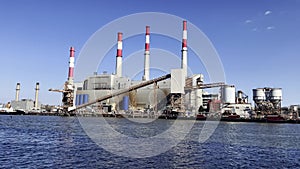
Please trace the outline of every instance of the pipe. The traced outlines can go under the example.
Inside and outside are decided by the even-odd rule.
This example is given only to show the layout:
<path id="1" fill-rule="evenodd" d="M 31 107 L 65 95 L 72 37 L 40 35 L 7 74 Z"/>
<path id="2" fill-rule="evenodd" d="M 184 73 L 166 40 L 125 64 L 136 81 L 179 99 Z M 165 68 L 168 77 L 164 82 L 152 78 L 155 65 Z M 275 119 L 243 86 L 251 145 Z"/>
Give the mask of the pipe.
<path id="1" fill-rule="evenodd" d="M 19 97 L 20 87 L 20 83 L 17 83 L 16 90 L 16 94 L 15 101 L 19 101 Z"/>
<path id="2" fill-rule="evenodd" d="M 183 21 L 183 30 L 182 45 L 182 57 L 181 68 L 183 69 L 184 77 L 185 79 L 187 76 L 187 21 Z"/>
<path id="3" fill-rule="evenodd" d="M 75 51 L 74 47 L 70 47 L 70 54 L 69 65 L 68 80 L 69 83 L 73 83 L 74 71 L 74 60 L 75 62 L 74 55 Z"/>
<path id="4" fill-rule="evenodd" d="M 150 69 L 149 71 L 150 63 L 149 57 L 150 55 L 150 26 L 146 26 L 145 42 L 145 46 L 144 61 L 144 72 L 143 81 L 148 81 L 149 79 Z"/>
<path id="5" fill-rule="evenodd" d="M 38 101 L 39 87 L 39 82 L 36 83 L 35 94 L 35 98 L 34 107 L 36 111 L 38 108 Z"/>
<path id="6" fill-rule="evenodd" d="M 122 77 L 122 34 L 120 31 L 118 34 L 117 45 L 117 49 L 116 64 L 116 74 L 118 77 Z"/>

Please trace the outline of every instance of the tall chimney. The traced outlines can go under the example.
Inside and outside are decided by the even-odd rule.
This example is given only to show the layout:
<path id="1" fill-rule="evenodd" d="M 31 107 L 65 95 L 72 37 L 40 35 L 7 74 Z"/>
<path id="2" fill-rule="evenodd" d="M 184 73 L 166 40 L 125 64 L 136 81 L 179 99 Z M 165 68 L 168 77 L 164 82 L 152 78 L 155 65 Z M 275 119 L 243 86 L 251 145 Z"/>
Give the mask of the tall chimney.
<path id="1" fill-rule="evenodd" d="M 70 52 L 69 65 L 68 80 L 69 83 L 73 83 L 74 68 L 74 59 L 75 61 L 74 56 L 75 51 L 74 47 L 70 47 Z"/>
<path id="2" fill-rule="evenodd" d="M 144 61 L 144 74 L 143 79 L 144 81 L 148 81 L 149 79 L 149 75 L 150 69 L 149 71 L 150 63 L 149 57 L 150 55 L 150 50 L 149 52 L 150 46 L 150 26 L 146 26 L 145 42 L 145 46 Z"/>
<path id="3" fill-rule="evenodd" d="M 182 58 L 181 67 L 183 70 L 185 79 L 187 76 L 187 21 L 183 21 L 183 31 L 182 46 Z"/>
<path id="4" fill-rule="evenodd" d="M 39 82 L 36 83 L 35 94 L 35 98 L 34 107 L 36 111 L 38 108 L 38 100 L 39 86 Z"/>
<path id="5" fill-rule="evenodd" d="M 17 83 L 16 88 L 16 94 L 15 101 L 19 101 L 19 97 L 20 87 L 20 83 Z"/>
<path id="6" fill-rule="evenodd" d="M 122 34 L 120 31 L 118 34 L 117 45 L 117 49 L 116 64 L 116 74 L 118 77 L 122 77 Z"/>

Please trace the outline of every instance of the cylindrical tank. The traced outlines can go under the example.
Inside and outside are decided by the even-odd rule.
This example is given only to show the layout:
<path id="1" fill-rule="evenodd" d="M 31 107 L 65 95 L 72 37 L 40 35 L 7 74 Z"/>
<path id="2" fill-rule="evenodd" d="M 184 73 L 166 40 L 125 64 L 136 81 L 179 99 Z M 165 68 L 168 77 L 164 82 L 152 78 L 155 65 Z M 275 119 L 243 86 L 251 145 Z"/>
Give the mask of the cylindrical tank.
<path id="1" fill-rule="evenodd" d="M 282 99 L 282 89 L 280 88 L 273 88 L 270 93 L 270 100 L 273 101 L 281 101 Z"/>
<path id="2" fill-rule="evenodd" d="M 79 104 L 79 95 L 77 93 L 75 100 L 75 105 L 78 106 Z"/>
<path id="3" fill-rule="evenodd" d="M 123 110 L 127 111 L 129 108 L 129 96 L 124 96 L 123 99 Z"/>
<path id="4" fill-rule="evenodd" d="M 84 104 L 88 102 L 88 94 L 84 94 L 83 97 L 82 105 L 83 104 Z"/>
<path id="5" fill-rule="evenodd" d="M 225 103 L 235 103 L 235 87 L 233 86 L 223 86 L 221 89 L 222 102 Z"/>
<path id="6" fill-rule="evenodd" d="M 265 100 L 266 98 L 265 92 L 263 88 L 256 88 L 258 89 L 253 89 L 253 100 L 256 102 L 261 102 Z"/>
<path id="7" fill-rule="evenodd" d="M 244 101 L 244 103 L 248 103 L 248 98 L 245 98 Z"/>
<path id="8" fill-rule="evenodd" d="M 241 99 L 243 98 L 243 92 L 239 90 L 237 93 L 238 93 L 238 98 Z"/>
<path id="9" fill-rule="evenodd" d="M 84 95 L 80 94 L 78 96 L 78 105 L 79 105 L 83 104 L 83 100 L 82 96 Z"/>

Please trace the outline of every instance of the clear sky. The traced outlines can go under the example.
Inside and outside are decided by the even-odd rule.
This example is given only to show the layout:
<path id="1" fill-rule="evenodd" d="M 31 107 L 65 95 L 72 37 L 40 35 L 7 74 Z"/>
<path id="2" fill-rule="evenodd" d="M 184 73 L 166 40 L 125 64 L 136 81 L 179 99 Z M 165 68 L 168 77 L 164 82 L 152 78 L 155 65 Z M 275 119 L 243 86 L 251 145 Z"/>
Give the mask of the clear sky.
<path id="1" fill-rule="evenodd" d="M 5 103 L 15 98 L 15 89 L 17 81 L 21 83 L 20 97 L 34 99 L 35 82 L 40 82 L 40 101 L 44 104 L 59 104 L 61 100 L 61 94 L 48 92 L 48 88 L 62 88 L 63 84 L 67 77 L 69 47 L 74 46 L 77 54 L 91 35 L 104 25 L 120 17 L 139 12 L 160 12 L 173 14 L 186 19 L 201 29 L 213 43 L 219 54 L 225 70 L 227 83 L 236 85 L 237 89 L 243 90 L 252 98 L 252 89 L 258 87 L 283 87 L 283 105 L 300 104 L 300 31 L 300 0 L 280 0 L 183 0 L 154 0 L 150 1 L 132 0 L 113 0 L 107 1 L 91 0 L 87 1 L 69 0 L 1 0 L 0 11 L 0 52 L 1 64 L 0 69 L 1 75 L 0 102 Z M 144 36 L 136 39 L 136 43 L 141 44 L 134 50 L 142 50 L 144 46 Z M 165 49 L 180 55 L 180 45 Z M 114 72 L 114 62 L 107 72 Z M 151 46 L 160 47 L 158 43 Z M 194 62 L 189 59 L 189 63 Z"/>

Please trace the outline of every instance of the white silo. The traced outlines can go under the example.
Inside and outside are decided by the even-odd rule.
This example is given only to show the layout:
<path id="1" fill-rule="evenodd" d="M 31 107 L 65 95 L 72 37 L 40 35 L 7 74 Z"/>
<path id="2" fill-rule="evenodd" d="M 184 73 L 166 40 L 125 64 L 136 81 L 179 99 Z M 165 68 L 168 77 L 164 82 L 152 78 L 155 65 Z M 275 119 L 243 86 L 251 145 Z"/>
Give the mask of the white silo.
<path id="1" fill-rule="evenodd" d="M 271 91 L 270 96 L 270 100 L 273 101 L 278 102 L 276 101 L 281 101 L 282 99 L 282 89 L 280 88 L 273 88 Z"/>
<path id="2" fill-rule="evenodd" d="M 282 89 L 280 88 L 272 88 L 272 90 L 270 92 L 270 100 L 273 104 L 274 108 L 279 109 L 281 106 L 281 104 L 280 104 L 282 100 Z"/>
<path id="3" fill-rule="evenodd" d="M 260 103 L 266 100 L 266 96 L 264 88 L 256 88 L 258 89 L 253 89 L 253 101 L 256 103 Z"/>
<path id="4" fill-rule="evenodd" d="M 235 87 L 233 86 L 223 86 L 221 89 L 221 98 L 223 103 L 231 104 L 235 103 Z"/>

